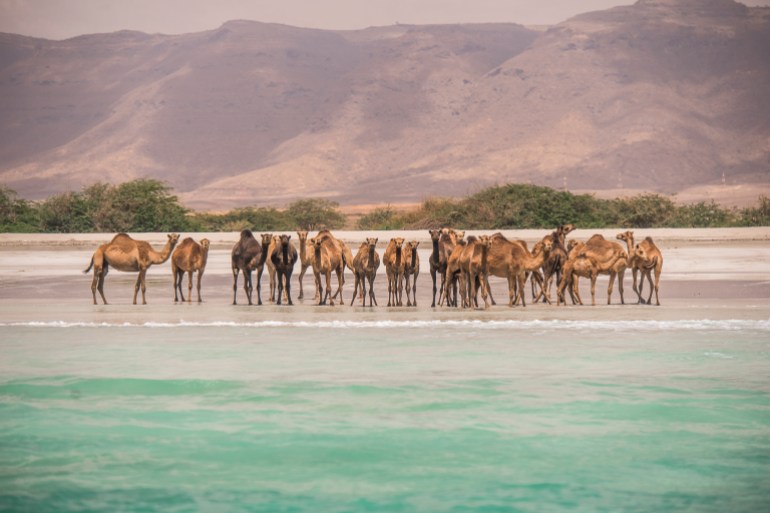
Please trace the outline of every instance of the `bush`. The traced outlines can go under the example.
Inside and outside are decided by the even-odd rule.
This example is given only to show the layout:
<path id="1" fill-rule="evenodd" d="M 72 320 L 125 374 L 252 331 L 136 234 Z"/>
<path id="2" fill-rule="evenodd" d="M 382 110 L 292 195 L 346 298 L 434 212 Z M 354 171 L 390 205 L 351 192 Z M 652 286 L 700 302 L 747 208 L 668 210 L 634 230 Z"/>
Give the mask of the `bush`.
<path id="1" fill-rule="evenodd" d="M 737 223 L 742 226 L 770 226 L 770 199 L 765 196 L 760 196 L 757 207 L 741 210 L 740 219 Z"/>
<path id="2" fill-rule="evenodd" d="M 312 198 L 295 201 L 286 208 L 286 216 L 291 220 L 293 225 L 291 229 L 300 229 L 313 230 L 326 228 L 329 229 L 339 229 L 343 227 L 345 223 L 345 217 L 338 209 L 339 203 L 324 199 Z"/>
<path id="3" fill-rule="evenodd" d="M 16 192 L 4 186 L 0 186 L 0 232 L 26 233 L 40 231 L 40 224 L 37 210 L 34 205 L 23 199 L 19 198 Z"/>

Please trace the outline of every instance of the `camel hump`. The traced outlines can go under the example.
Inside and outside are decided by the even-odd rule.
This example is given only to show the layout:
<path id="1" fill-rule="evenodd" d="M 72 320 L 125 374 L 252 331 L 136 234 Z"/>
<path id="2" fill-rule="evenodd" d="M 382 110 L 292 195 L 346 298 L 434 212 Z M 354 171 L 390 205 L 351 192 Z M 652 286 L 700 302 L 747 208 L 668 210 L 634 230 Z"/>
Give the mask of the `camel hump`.
<path id="1" fill-rule="evenodd" d="M 651 236 L 647 236 L 646 238 L 645 236 L 645 241 L 650 242 L 648 243 L 654 244 L 654 242 Z"/>

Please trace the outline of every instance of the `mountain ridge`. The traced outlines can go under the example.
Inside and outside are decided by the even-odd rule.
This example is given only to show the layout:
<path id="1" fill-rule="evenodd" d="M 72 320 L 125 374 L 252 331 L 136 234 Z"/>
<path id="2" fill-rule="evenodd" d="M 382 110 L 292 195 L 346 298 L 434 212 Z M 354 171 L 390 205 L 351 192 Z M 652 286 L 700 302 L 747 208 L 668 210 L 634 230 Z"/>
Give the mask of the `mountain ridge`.
<path id="1" fill-rule="evenodd" d="M 228 208 L 246 205 L 281 205 L 303 196 L 325 197 L 345 204 L 412 203 L 430 196 L 457 196 L 495 183 L 520 182 L 582 190 L 623 190 L 683 194 L 695 190 L 725 191 L 740 184 L 770 192 L 770 99 L 770 9 L 750 8 L 731 0 L 639 0 L 636 4 L 582 14 L 541 32 L 515 24 L 399 25 L 351 31 L 328 31 L 241 20 L 230 21 L 210 31 L 170 36 L 127 31 L 50 41 L 0 33 L 0 181 L 25 197 L 38 198 L 101 181 L 118 182 L 143 176 L 166 180 L 189 207 Z"/>

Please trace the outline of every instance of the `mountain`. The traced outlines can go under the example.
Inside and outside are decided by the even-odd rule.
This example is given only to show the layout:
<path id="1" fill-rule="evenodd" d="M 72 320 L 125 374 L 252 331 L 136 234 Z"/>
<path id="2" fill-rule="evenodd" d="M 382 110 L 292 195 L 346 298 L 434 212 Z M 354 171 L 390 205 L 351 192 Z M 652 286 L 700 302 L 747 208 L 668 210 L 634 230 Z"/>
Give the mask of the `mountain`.
<path id="1" fill-rule="evenodd" d="M 39 198 L 99 181 L 119 182 L 143 176 L 167 180 L 187 205 L 196 208 L 229 208 L 245 205 L 281 205 L 300 197 L 326 197 L 347 204 L 415 202 L 430 196 L 461 195 L 495 183 L 525 182 L 608 194 L 643 190 L 686 195 L 700 189 L 708 194 L 741 186 L 755 195 L 770 188 L 770 8 L 749 8 L 731 0 L 640 0 L 633 5 L 583 14 L 541 32 L 513 24 L 378 27 L 355 31 L 326 31 L 234 20 L 213 31 L 171 36 L 126 31 L 53 41 L 0 33 L 0 181 L 28 198 Z"/>

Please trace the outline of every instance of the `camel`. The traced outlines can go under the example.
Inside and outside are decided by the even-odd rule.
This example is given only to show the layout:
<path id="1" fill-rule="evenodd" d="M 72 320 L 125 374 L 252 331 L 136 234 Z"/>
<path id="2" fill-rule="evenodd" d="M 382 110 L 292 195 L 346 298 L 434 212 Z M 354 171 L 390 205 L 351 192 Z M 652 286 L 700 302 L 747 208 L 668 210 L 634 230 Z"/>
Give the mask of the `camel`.
<path id="1" fill-rule="evenodd" d="M 532 300 L 536 303 L 541 299 L 550 304 L 550 294 L 551 286 L 555 277 L 557 285 L 560 283 L 562 276 L 562 269 L 568 258 L 568 253 L 565 243 L 566 236 L 575 229 L 574 224 L 568 223 L 559 226 L 549 235 L 544 238 L 550 238 L 552 244 L 552 248 L 546 261 L 542 266 L 543 276 L 543 282 L 540 294 Z"/>
<path id="2" fill-rule="evenodd" d="M 142 292 L 142 304 L 146 304 L 145 293 L 146 288 L 145 279 L 147 269 L 154 264 L 161 264 L 168 260 L 179 239 L 179 234 L 169 234 L 167 242 L 160 252 L 156 251 L 147 242 L 135 240 L 125 233 L 119 233 L 108 243 L 99 246 L 93 255 L 90 263 L 84 273 L 88 273 L 94 267 L 94 274 L 91 286 L 94 304 L 97 304 L 96 293 L 98 289 L 104 304 L 107 304 L 103 290 L 104 280 L 111 266 L 120 271 L 127 272 L 138 272 L 133 299 L 133 304 L 137 304 L 137 297 L 140 287 Z"/>
<path id="3" fill-rule="evenodd" d="M 175 302 L 179 301 L 178 296 L 181 297 L 181 302 L 185 301 L 182 289 L 182 282 L 185 271 L 188 275 L 188 295 L 187 302 L 191 301 L 193 275 L 197 270 L 197 287 L 198 303 L 202 302 L 200 293 L 202 276 L 205 270 L 210 243 L 208 239 L 202 239 L 199 245 L 193 239 L 188 237 L 186 238 L 177 246 L 172 255 L 171 262 L 172 271 L 174 278 L 174 284 Z"/>
<path id="4" fill-rule="evenodd" d="M 298 258 L 298 254 L 297 250 L 291 242 L 291 235 L 283 234 L 278 237 L 278 242 L 274 250 L 270 255 L 270 260 L 275 271 L 277 282 L 277 304 L 281 305 L 285 287 L 286 298 L 289 305 L 293 305 L 291 297 L 290 286 L 290 280 L 294 266 Z"/>
<path id="5" fill-rule="evenodd" d="M 467 243 L 460 257 L 460 263 L 462 278 L 460 279 L 466 283 L 467 305 L 471 307 L 478 307 L 477 291 L 477 287 L 481 287 L 481 294 L 484 301 L 485 309 L 489 308 L 488 293 L 489 288 L 488 283 L 488 275 L 489 269 L 488 255 L 491 244 L 490 236 L 482 235 Z M 463 303 L 466 304 L 465 297 Z"/>
<path id="6" fill-rule="evenodd" d="M 611 304 L 611 297 L 614 283 L 616 276 L 618 279 L 618 288 L 622 305 L 624 302 L 624 298 L 623 277 L 629 261 L 628 255 L 621 245 L 615 242 L 607 241 L 601 234 L 595 234 L 586 242 L 584 247 L 579 251 L 578 256 L 582 255 L 591 257 L 596 262 L 597 268 L 599 274 L 609 274 L 608 295 L 607 304 Z"/>
<path id="7" fill-rule="evenodd" d="M 629 266 L 632 270 L 633 284 L 633 289 L 638 297 L 638 303 L 645 304 L 651 304 L 651 296 L 654 288 L 657 305 L 659 305 L 658 296 L 658 289 L 659 279 L 662 268 L 663 259 L 660 251 L 650 237 L 646 237 L 640 244 L 634 244 L 634 236 L 633 231 L 626 231 L 617 235 L 617 239 L 622 240 L 627 243 L 629 259 Z M 641 293 L 645 276 L 646 276 L 650 286 L 650 295 L 645 302 Z M 646 256 L 643 258 L 638 255 L 638 246 L 643 246 L 642 253 Z M 637 288 L 637 273 L 641 271 L 642 277 Z M 653 269 L 656 275 L 655 284 L 653 284 L 651 273 Z"/>
<path id="8" fill-rule="evenodd" d="M 440 230 L 428 230 L 431 236 L 432 246 L 432 252 L 429 260 L 430 266 L 430 270 L 433 284 L 432 307 L 436 307 L 436 292 L 439 291 L 439 304 L 442 304 L 445 292 L 445 286 L 446 270 L 448 258 L 456 244 L 458 240 L 464 236 L 464 231 L 458 232 L 449 228 L 444 228 Z M 440 287 L 437 289 L 437 275 L 440 275 Z"/>
<path id="9" fill-rule="evenodd" d="M 299 255 L 301 267 L 299 277 L 299 287 L 300 291 L 297 299 L 304 299 L 303 286 L 303 278 L 308 268 L 312 268 L 313 254 L 313 245 L 307 238 L 308 234 L 308 230 L 298 230 L 297 233 L 299 240 Z M 317 287 L 314 299 L 317 300 L 319 295 Z"/>
<path id="10" fill-rule="evenodd" d="M 464 274 L 462 271 L 462 262 L 468 246 L 476 243 L 477 239 L 475 236 L 469 236 L 467 240 L 459 240 L 453 249 L 447 260 L 447 266 L 445 278 L 445 294 L 447 306 L 451 306 L 458 307 L 458 287 L 459 289 L 459 295 L 462 301 L 461 305 L 464 309 L 468 304 L 467 302 L 466 283 Z"/>
<path id="11" fill-rule="evenodd" d="M 557 289 L 557 305 L 563 303 L 566 307 L 566 301 L 564 297 L 564 291 L 566 287 L 569 291 L 574 304 L 583 304 L 577 285 L 576 277 L 579 276 L 590 278 L 591 282 L 591 287 L 592 305 L 595 306 L 595 286 L 597 277 L 599 273 L 599 267 L 596 261 L 591 257 L 584 255 L 579 255 L 566 261 L 563 267 L 562 276 Z"/>
<path id="12" fill-rule="evenodd" d="M 416 293 L 416 283 L 420 268 L 419 256 L 417 249 L 419 245 L 419 241 L 412 241 L 407 243 L 404 249 L 404 256 L 405 260 L 404 267 L 404 279 L 407 298 L 407 306 L 417 306 Z M 410 300 L 411 293 L 411 302 Z"/>
<path id="13" fill-rule="evenodd" d="M 520 300 L 522 306 L 526 306 L 525 297 L 525 286 L 527 273 L 536 273 L 541 269 L 544 263 L 548 258 L 553 247 L 553 243 L 551 239 L 547 237 L 535 244 L 531 253 L 522 247 L 515 245 L 511 246 L 511 262 L 509 270 L 509 285 L 516 285 L 515 297 L 511 295 L 511 291 L 509 286 L 509 307 L 517 304 Z"/>
<path id="14" fill-rule="evenodd" d="M 339 286 L 338 291 L 341 298 L 342 279 L 342 275 L 344 268 L 342 253 L 332 237 L 320 235 L 310 239 L 313 246 L 313 270 L 317 287 L 319 291 L 319 305 L 325 305 L 328 297 L 330 306 L 334 306 L 334 299 L 337 294 L 332 297 L 331 290 L 331 275 L 332 271 L 337 273 Z M 326 290 L 324 291 L 321 279 L 321 275 L 326 276 Z"/>
<path id="15" fill-rule="evenodd" d="M 645 304 L 651 304 L 651 300 L 653 289 L 656 297 L 656 305 L 660 306 L 658 293 L 659 289 L 659 281 L 662 270 L 663 260 L 662 254 L 653 241 L 651 237 L 646 237 L 643 241 L 637 244 L 635 249 L 635 253 L 642 275 L 639 284 L 639 289 L 638 293 L 641 301 L 644 305 L 645 301 L 642 296 L 642 290 L 645 276 L 647 277 L 650 287 L 650 293 Z M 654 285 L 651 276 L 653 270 L 655 274 L 655 280 Z"/>
<path id="16" fill-rule="evenodd" d="M 233 305 L 236 305 L 238 275 L 242 270 L 244 277 L 244 291 L 247 297 L 248 304 L 252 306 L 252 271 L 257 270 L 257 288 L 258 304 L 262 305 L 261 296 L 261 278 L 268 249 L 272 236 L 270 233 L 262 234 L 262 244 L 260 245 L 255 238 L 250 230 L 246 229 L 241 232 L 239 240 L 233 247 L 231 255 L 231 267 L 234 280 L 233 285 Z"/>
<path id="17" fill-rule="evenodd" d="M 360 291 L 360 297 L 363 302 L 363 306 L 366 306 L 366 298 L 367 296 L 366 285 L 367 279 L 369 283 L 369 294 L 370 306 L 377 305 L 373 285 L 380 262 L 380 258 L 376 251 L 376 245 L 379 238 L 368 238 L 361 245 L 356 255 L 353 260 L 355 283 L 351 305 L 355 302 L 356 292 Z"/>
<path id="18" fill-rule="evenodd" d="M 345 283 L 344 270 L 346 266 L 354 273 L 353 262 L 353 257 L 352 252 L 348 246 L 342 240 L 337 239 L 329 230 L 325 229 L 319 231 L 316 238 L 327 238 L 331 240 L 339 253 L 340 253 L 340 263 L 341 267 L 338 274 L 338 289 L 332 297 L 336 299 L 338 295 L 343 303 L 342 295 L 343 287 Z"/>
<path id="19" fill-rule="evenodd" d="M 513 298 L 518 296 L 517 288 L 519 287 L 517 273 L 512 273 L 513 259 L 514 255 L 513 248 L 517 248 L 516 255 L 521 256 L 525 253 L 530 254 L 526 242 L 521 240 L 511 241 L 499 232 L 489 237 L 490 243 L 488 254 L 488 275 L 504 278 L 508 279 L 509 306 L 513 306 Z M 492 305 L 496 304 L 487 280 L 486 286 Z M 533 273 L 533 280 L 541 282 L 542 288 L 542 280 L 539 273 Z M 526 275 L 524 279 L 526 282 Z"/>
<path id="20" fill-rule="evenodd" d="M 383 256 L 388 282 L 388 302 L 387 306 L 402 306 L 403 278 L 404 274 L 405 260 L 403 253 L 403 247 L 404 239 L 400 237 L 395 238 L 391 238 Z"/>

